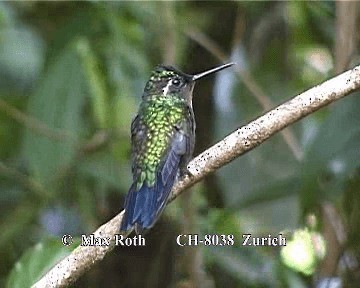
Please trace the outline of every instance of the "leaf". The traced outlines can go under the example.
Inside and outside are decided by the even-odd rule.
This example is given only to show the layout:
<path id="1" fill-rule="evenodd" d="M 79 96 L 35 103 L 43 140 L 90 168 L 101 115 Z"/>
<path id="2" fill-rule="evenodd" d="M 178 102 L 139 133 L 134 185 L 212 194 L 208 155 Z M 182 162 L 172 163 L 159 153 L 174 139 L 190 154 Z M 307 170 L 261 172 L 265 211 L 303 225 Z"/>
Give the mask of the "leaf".
<path id="1" fill-rule="evenodd" d="M 106 95 L 107 97 L 106 85 L 104 77 L 100 70 L 100 65 L 96 56 L 92 50 L 89 41 L 85 38 L 81 38 L 78 43 L 78 50 L 81 57 L 81 62 L 85 72 L 86 76 L 87 84 L 91 97 L 94 116 L 97 122 L 99 128 L 103 128 L 107 127 L 106 123 L 108 122 L 108 115 L 109 113 L 107 105 L 108 101 Z"/>
<path id="2" fill-rule="evenodd" d="M 19 203 L 16 207 L 4 215 L 2 216 L 2 220 L 0 223 L 1 234 L 0 235 L 0 249 L 3 250 L 12 240 L 27 234 L 32 223 L 37 216 L 41 207 L 42 202 L 37 199 L 32 198 L 31 201 L 23 201 Z"/>
<path id="3" fill-rule="evenodd" d="M 210 256 L 214 258 L 215 262 L 216 263 L 232 275 L 233 277 L 246 282 L 250 284 L 269 284 L 274 282 L 273 276 L 271 273 L 271 269 L 274 264 L 270 257 L 263 255 L 259 253 L 253 248 L 246 250 L 244 248 L 238 249 L 239 248 L 223 247 L 218 248 L 214 247 L 209 247 Z M 239 244 L 235 242 L 235 246 Z"/>
<path id="4" fill-rule="evenodd" d="M 41 276 L 51 268 L 55 264 L 61 259 L 70 253 L 76 246 L 74 242 L 71 246 L 64 246 L 60 240 L 51 238 L 37 244 L 33 247 L 29 248 L 22 256 L 19 261 L 15 263 L 15 265 L 11 271 L 7 280 L 7 288 L 18 288 L 29 287 L 42 277 Z"/>
<path id="5" fill-rule="evenodd" d="M 307 149 L 301 169 L 303 182 L 302 188 L 304 201 L 309 204 L 320 194 L 308 193 L 312 190 L 319 190 L 319 186 L 328 195 L 338 193 L 342 191 L 344 182 L 353 171 L 360 166 L 360 151 L 359 147 L 360 139 L 360 115 L 359 111 L 360 103 L 360 98 L 358 96 L 345 99 L 333 106 L 333 109 L 320 127 L 316 136 Z"/>
<path id="6" fill-rule="evenodd" d="M 316 137 L 306 153 L 305 162 L 306 165 L 310 166 L 318 162 L 324 164 L 336 158 L 343 159 L 349 164 L 360 163 L 360 161 L 353 161 L 360 158 L 351 158 L 356 156 L 360 156 L 360 151 L 358 148 L 360 137 L 360 113 L 358 113 L 360 105 L 360 97 L 353 97 L 351 98 L 347 98 L 336 104 L 326 120 L 320 128 Z M 350 168 L 353 169 L 355 165 L 351 165 Z"/>
<path id="7" fill-rule="evenodd" d="M 284 277 L 287 284 L 287 287 L 296 288 L 305 288 L 309 287 L 305 284 L 305 282 L 299 275 L 299 274 L 292 271 L 288 269 L 287 268 L 284 272 Z"/>
<path id="8" fill-rule="evenodd" d="M 300 178 L 296 176 L 292 176 L 285 179 L 283 179 L 272 182 L 270 182 L 266 185 L 262 187 L 256 188 L 253 189 L 251 194 L 248 194 L 247 197 L 243 198 L 239 201 L 232 204 L 232 206 L 238 209 L 248 208 L 254 205 L 261 204 L 277 200 L 288 197 L 297 193 L 300 181 Z"/>
<path id="9" fill-rule="evenodd" d="M 239 222 L 236 214 L 226 210 L 213 208 L 214 209 L 210 209 L 204 218 L 201 218 L 201 225 L 202 230 L 209 234 L 213 231 L 217 231 L 218 234 L 222 234 L 227 235 L 236 233 L 240 231 Z"/>
<path id="10" fill-rule="evenodd" d="M 25 134 L 24 147 L 24 153 L 29 165 L 31 173 L 43 184 L 48 184 L 62 167 L 69 164 L 76 152 L 76 144 L 82 125 L 81 112 L 86 93 L 84 89 L 82 72 L 76 50 L 70 45 L 48 70 L 40 84 L 35 94 L 29 99 L 28 114 L 42 122 L 48 127 L 42 135 L 39 135 L 38 131 L 27 130 Z"/>
<path id="11" fill-rule="evenodd" d="M 0 86 L 2 90 L 14 92 L 15 91 L 22 92 L 27 89 L 32 87 L 40 73 L 43 62 L 44 44 L 40 37 L 26 26 L 17 26 L 0 29 L 0 65 L 1 69 Z M 1 6 L 0 8 L 0 23 L 1 21 Z"/>

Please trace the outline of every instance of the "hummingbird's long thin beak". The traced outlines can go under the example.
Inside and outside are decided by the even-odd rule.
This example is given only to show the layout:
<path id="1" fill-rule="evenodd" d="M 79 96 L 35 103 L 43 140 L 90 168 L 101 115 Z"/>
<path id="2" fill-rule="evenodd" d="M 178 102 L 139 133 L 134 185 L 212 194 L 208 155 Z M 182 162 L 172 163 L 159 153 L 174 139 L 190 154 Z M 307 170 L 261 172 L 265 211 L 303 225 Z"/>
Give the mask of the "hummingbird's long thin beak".
<path id="1" fill-rule="evenodd" d="M 220 66 L 214 68 L 200 73 L 192 76 L 192 81 L 195 81 L 210 74 L 214 73 L 229 67 L 235 64 L 236 63 L 231 62 L 231 63 L 224 64 Z"/>

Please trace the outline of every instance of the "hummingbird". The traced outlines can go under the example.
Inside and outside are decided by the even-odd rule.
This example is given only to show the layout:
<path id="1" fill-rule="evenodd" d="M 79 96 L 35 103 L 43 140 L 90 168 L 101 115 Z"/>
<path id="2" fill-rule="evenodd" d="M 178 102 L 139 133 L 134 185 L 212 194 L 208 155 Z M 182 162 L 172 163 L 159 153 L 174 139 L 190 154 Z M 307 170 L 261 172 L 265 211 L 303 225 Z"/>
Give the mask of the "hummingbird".
<path id="1" fill-rule="evenodd" d="M 131 155 L 133 182 L 126 197 L 124 206 L 125 212 L 120 229 L 121 233 L 134 229 L 137 234 L 143 233 L 152 228 L 166 206 L 172 188 L 177 178 L 187 173 L 187 164 L 191 159 L 195 143 L 195 120 L 192 102 L 194 85 L 196 81 L 208 75 L 229 67 L 235 63 L 227 63 L 195 75 L 186 74 L 171 66 L 159 65 L 152 72 L 150 78 L 145 86 L 138 112 L 131 125 Z"/>

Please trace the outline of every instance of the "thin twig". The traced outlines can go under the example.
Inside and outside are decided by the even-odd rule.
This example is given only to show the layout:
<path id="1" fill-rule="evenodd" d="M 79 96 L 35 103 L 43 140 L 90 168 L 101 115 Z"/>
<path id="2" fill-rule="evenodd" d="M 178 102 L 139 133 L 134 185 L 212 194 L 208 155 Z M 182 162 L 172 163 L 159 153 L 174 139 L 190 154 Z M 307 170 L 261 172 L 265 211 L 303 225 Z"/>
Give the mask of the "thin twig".
<path id="1" fill-rule="evenodd" d="M 336 1 L 336 24 L 335 22 L 336 35 L 334 51 L 335 51 L 335 69 L 336 73 L 340 73 L 349 67 L 351 59 L 356 51 L 356 44 L 358 36 L 357 32 L 358 2 L 356 1 Z"/>
<path id="2" fill-rule="evenodd" d="M 206 176 L 243 154 L 258 146 L 270 137 L 286 127 L 321 108 L 346 96 L 360 88 L 360 66 L 356 67 L 317 86 L 299 95 L 270 111 L 246 125 L 236 130 L 219 142 L 205 151 L 189 163 L 188 168 L 190 174 L 183 177 L 175 186 L 172 191 L 172 197 L 170 201 L 174 199 L 187 188 L 193 185 Z M 63 259 L 42 277 L 37 283 L 32 286 L 37 288 L 44 287 L 65 287 L 75 282 L 77 279 L 94 265 L 105 257 L 105 255 L 113 249 L 114 245 L 108 246 L 79 246 L 69 255 Z M 108 237 L 112 239 L 118 232 L 123 215 L 123 211 L 108 222 L 103 225 L 94 232 L 95 236 Z"/>
<path id="3" fill-rule="evenodd" d="M 42 198 L 46 196 L 46 197 L 50 196 L 48 192 L 41 184 L 31 177 L 24 174 L 14 168 L 8 166 L 2 162 L 0 160 L 0 175 L 3 175 L 8 177 L 14 179 L 32 191 L 38 196 Z"/>
<path id="4" fill-rule="evenodd" d="M 163 63 L 174 65 L 176 62 L 177 49 L 176 32 L 176 13 L 174 13 L 174 3 L 171 1 L 167 1 L 160 3 L 158 3 L 159 15 L 161 19 L 160 23 L 164 23 L 159 34 L 161 33 L 161 44 L 163 52 Z"/>
<path id="5" fill-rule="evenodd" d="M 328 278 L 336 276 L 337 269 L 339 260 L 343 252 L 344 247 L 346 240 L 346 234 L 343 222 L 337 210 L 333 204 L 329 202 L 324 201 L 321 205 L 322 232 L 322 234 L 326 242 L 326 248 L 327 253 L 319 266 L 319 274 L 321 278 Z"/>
<path id="6" fill-rule="evenodd" d="M 74 136 L 65 131 L 57 130 L 51 128 L 44 123 L 37 119 L 26 114 L 9 104 L 4 100 L 0 98 L 0 110 L 4 111 L 10 117 L 14 119 L 21 124 L 31 130 L 50 139 L 63 141 L 66 140 L 75 140 Z"/>

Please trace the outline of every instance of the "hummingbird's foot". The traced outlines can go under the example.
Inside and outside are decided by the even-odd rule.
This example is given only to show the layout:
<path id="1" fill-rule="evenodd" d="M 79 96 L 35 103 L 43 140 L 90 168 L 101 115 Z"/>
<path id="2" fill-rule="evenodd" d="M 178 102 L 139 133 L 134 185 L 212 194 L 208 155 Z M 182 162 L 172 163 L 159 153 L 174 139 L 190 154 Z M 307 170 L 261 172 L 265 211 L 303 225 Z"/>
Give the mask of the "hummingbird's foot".
<path id="1" fill-rule="evenodd" d="M 187 169 L 186 171 L 186 175 L 189 177 L 193 177 L 194 175 L 194 173 L 193 175 L 191 171 Z"/>
<path id="2" fill-rule="evenodd" d="M 184 168 L 181 174 L 181 177 L 190 177 L 190 178 L 194 176 L 194 174 L 192 174 L 190 170 L 186 167 L 185 170 Z"/>

